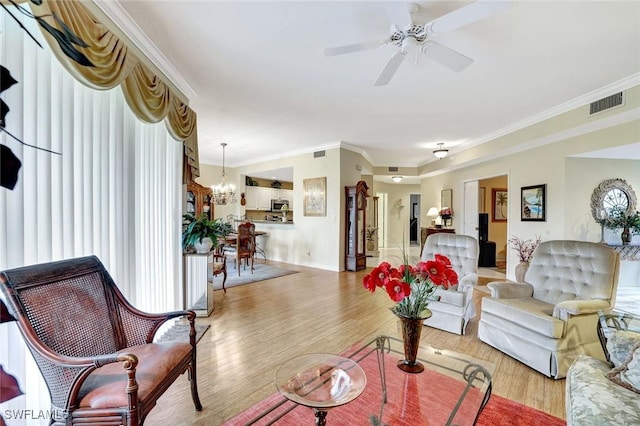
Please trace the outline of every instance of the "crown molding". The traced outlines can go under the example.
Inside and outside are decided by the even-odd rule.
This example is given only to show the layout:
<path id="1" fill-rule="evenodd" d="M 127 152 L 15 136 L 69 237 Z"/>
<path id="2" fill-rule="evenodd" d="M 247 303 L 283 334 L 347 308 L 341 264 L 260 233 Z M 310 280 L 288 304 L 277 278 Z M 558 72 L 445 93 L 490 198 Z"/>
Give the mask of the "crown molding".
<path id="1" fill-rule="evenodd" d="M 499 138 L 552 118 L 575 109 L 589 105 L 590 103 L 618 92 L 640 85 L 640 72 L 623 79 L 582 95 L 562 104 L 556 106 L 540 113 L 473 140 L 469 143 L 464 145 L 465 149 Z"/>
<path id="2" fill-rule="evenodd" d="M 142 30 L 121 5 L 119 1 L 107 0 L 92 0 L 93 4 L 109 19 L 115 24 L 118 28 L 151 63 L 158 69 L 181 94 L 189 102 L 197 98 L 197 94 L 160 50 Z"/>

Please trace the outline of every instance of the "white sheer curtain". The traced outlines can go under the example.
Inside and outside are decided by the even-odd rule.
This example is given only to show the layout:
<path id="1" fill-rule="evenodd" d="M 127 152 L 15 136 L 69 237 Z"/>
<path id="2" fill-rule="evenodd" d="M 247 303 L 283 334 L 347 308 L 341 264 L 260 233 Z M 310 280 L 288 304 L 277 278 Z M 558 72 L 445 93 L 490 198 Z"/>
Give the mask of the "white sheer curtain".
<path id="1" fill-rule="evenodd" d="M 24 142 L 61 153 L 56 155 L 23 146 L 4 133 L 0 133 L 0 143 L 9 147 L 22 163 L 18 182 L 13 191 L 0 187 L 0 270 L 48 261 L 94 254 L 101 259 L 127 298 L 140 309 L 154 313 L 182 308 L 182 257 L 180 243 L 182 203 L 182 143 L 171 139 L 163 123 L 152 125 L 140 123 L 129 110 L 120 89 L 101 92 L 86 87 L 75 81 L 57 62 L 43 40 L 44 50 L 40 48 L 0 9 L 0 62 L 18 82 L 0 95 L 10 108 L 6 122 L 6 129 Z M 50 402 L 47 389 L 14 323 L 0 324 L 0 362 L 8 372 L 16 376 L 25 395 L 0 405 L 0 415 L 7 410 L 48 410 Z M 23 420 L 7 419 L 11 426 L 26 424 L 48 424 L 48 421 Z M 32 20 L 25 19 L 24 23 L 33 35 L 42 39 Z"/>

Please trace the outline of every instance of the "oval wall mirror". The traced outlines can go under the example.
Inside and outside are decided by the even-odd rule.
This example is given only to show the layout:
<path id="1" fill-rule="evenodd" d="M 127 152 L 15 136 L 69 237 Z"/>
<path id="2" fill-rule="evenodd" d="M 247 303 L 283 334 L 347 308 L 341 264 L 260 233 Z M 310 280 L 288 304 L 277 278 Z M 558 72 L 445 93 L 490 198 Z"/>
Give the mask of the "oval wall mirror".
<path id="1" fill-rule="evenodd" d="M 591 205 L 592 215 L 596 221 L 600 221 L 609 217 L 609 213 L 614 209 L 618 209 L 626 211 L 627 215 L 633 214 L 636 210 L 637 199 L 634 190 L 622 179 L 609 179 L 601 182 L 594 190 L 591 199 Z"/>

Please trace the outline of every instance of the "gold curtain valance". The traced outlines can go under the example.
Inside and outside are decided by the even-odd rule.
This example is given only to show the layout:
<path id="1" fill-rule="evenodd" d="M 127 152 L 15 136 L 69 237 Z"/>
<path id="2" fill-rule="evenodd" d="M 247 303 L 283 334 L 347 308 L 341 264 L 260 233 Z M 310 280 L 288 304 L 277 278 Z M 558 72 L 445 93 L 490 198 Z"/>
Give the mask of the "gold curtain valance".
<path id="1" fill-rule="evenodd" d="M 80 49 L 95 66 L 93 67 L 82 66 L 66 56 L 54 38 L 44 30 L 41 31 L 57 58 L 70 73 L 80 82 L 95 89 L 106 90 L 120 85 L 128 104 L 137 117 L 145 122 L 154 123 L 164 120 L 172 136 L 184 143 L 185 164 L 189 165 L 190 171 L 183 170 L 184 182 L 199 176 L 199 168 L 196 113 L 173 93 L 162 79 L 149 70 L 128 47 L 128 46 L 103 24 L 99 22 L 79 1 L 71 0 L 58 1 L 54 0 L 44 0 L 40 6 L 29 3 L 32 11 L 39 16 L 55 14 L 81 39 L 90 46 Z"/>

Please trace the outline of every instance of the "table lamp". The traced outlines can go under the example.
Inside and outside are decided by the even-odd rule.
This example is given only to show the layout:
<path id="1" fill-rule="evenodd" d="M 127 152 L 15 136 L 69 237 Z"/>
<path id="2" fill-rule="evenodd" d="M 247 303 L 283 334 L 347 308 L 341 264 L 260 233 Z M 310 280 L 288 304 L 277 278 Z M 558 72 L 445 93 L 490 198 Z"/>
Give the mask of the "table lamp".
<path id="1" fill-rule="evenodd" d="M 432 217 L 431 222 L 431 226 L 435 225 L 435 216 L 436 218 L 439 214 L 439 212 L 438 208 L 434 207 L 432 207 L 428 210 L 427 215 L 427 217 Z"/>

